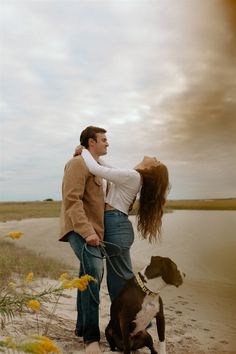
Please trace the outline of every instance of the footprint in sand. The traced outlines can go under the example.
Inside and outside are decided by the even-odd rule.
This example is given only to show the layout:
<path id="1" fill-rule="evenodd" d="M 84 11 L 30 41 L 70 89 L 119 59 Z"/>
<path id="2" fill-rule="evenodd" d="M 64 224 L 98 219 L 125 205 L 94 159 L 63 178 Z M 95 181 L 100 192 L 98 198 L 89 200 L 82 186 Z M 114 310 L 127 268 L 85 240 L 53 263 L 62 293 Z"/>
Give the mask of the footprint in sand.
<path id="1" fill-rule="evenodd" d="M 168 320 L 171 321 L 176 320 L 176 318 L 174 317 L 168 317 Z"/>
<path id="2" fill-rule="evenodd" d="M 180 310 L 174 312 L 177 313 L 175 314 L 182 315 L 182 311 L 178 311 Z"/>
<path id="3" fill-rule="evenodd" d="M 188 303 L 187 301 L 180 301 L 180 304 L 185 305 L 189 304 Z"/>

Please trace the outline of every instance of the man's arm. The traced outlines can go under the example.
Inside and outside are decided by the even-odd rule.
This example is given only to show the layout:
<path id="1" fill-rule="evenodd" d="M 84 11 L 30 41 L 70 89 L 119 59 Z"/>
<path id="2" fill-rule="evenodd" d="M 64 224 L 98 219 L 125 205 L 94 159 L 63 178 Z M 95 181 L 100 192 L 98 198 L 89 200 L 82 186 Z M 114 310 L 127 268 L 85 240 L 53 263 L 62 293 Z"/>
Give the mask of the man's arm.
<path id="1" fill-rule="evenodd" d="M 80 157 L 75 159 L 71 159 L 67 164 L 65 168 L 64 174 L 63 187 L 63 196 L 64 200 L 65 210 L 72 223 L 74 231 L 81 235 L 86 241 L 88 243 L 92 245 L 97 245 L 99 242 L 99 238 L 90 222 L 89 222 L 84 210 L 83 202 L 83 198 L 86 182 L 88 175 L 88 171 L 82 159 Z"/>

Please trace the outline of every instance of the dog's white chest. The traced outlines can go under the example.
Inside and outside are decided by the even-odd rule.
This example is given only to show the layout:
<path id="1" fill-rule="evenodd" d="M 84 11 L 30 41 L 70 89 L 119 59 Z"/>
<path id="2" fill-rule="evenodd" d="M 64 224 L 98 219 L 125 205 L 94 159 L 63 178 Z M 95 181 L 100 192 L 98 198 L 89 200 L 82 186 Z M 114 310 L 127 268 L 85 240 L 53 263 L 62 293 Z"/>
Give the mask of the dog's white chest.
<path id="1" fill-rule="evenodd" d="M 135 335 L 140 331 L 144 330 L 150 322 L 159 311 L 159 296 L 158 294 L 155 296 L 151 296 L 147 295 L 144 299 L 141 310 L 137 313 L 135 320 L 133 321 L 136 325 L 135 330 L 131 333 L 131 337 Z"/>

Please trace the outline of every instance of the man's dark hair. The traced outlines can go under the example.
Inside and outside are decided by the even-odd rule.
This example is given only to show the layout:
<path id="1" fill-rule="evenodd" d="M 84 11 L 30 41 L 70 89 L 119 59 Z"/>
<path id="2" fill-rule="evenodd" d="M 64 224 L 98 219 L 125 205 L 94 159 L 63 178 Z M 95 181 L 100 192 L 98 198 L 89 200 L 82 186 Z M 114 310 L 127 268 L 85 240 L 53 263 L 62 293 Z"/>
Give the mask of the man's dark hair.
<path id="1" fill-rule="evenodd" d="M 105 129 L 93 126 L 89 126 L 83 130 L 80 136 L 80 144 L 86 148 L 88 148 L 88 142 L 90 138 L 96 141 L 97 141 L 96 134 L 99 133 L 105 134 L 106 132 L 106 130 Z"/>

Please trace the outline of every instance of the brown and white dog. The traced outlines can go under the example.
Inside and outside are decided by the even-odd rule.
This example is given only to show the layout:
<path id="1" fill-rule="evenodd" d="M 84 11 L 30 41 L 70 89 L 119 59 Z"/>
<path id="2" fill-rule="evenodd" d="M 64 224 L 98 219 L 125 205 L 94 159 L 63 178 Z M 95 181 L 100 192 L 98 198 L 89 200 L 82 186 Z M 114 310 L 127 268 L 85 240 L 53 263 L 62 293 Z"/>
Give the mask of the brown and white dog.
<path id="1" fill-rule="evenodd" d="M 165 320 L 162 300 L 159 294 L 160 290 L 169 285 L 180 286 L 183 282 L 185 274 L 180 272 L 177 268 L 176 264 L 170 259 L 166 257 L 152 256 L 150 264 L 135 276 L 126 282 L 126 284 L 116 299 L 112 302 L 110 312 L 110 321 L 105 331 L 106 337 L 112 351 L 118 350 L 122 351 L 126 354 L 146 346 L 149 348 L 152 354 L 158 354 L 154 347 L 152 337 L 146 330 L 151 320 L 155 317 L 159 342 L 160 354 L 166 354 L 165 343 Z"/>

